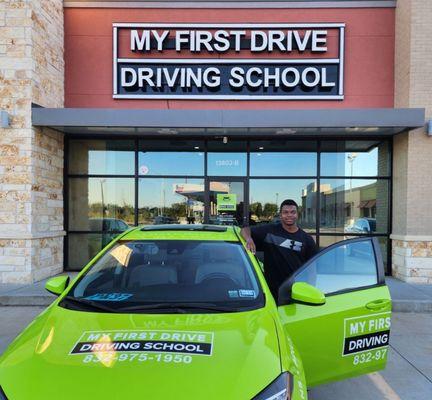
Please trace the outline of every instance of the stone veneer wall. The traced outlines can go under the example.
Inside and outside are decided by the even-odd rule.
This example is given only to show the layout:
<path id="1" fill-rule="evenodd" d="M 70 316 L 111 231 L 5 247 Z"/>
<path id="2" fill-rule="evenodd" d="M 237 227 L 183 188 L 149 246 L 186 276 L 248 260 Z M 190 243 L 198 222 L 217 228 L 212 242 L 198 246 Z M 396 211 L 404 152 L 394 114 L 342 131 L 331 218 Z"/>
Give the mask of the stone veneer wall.
<path id="1" fill-rule="evenodd" d="M 63 135 L 51 130 L 31 127 L 31 103 L 46 107 L 63 107 L 64 100 L 63 21 L 63 4 L 61 0 L 0 0 L 0 109 L 9 112 L 11 126 L 0 130 L 0 283 L 13 282 L 22 283 L 33 282 L 62 271 L 63 267 Z"/>
<path id="2" fill-rule="evenodd" d="M 430 203 L 432 198 L 432 137 L 427 136 L 425 127 L 398 135 L 394 139 L 393 176 L 393 210 L 392 255 L 394 276 L 406 281 L 421 283 L 432 283 L 432 216 Z M 426 120 L 432 119 L 432 76 L 431 72 L 432 56 L 430 49 L 430 37 L 432 33 L 432 0 L 403 0 L 397 2 L 396 17 L 395 92 L 395 107 L 418 107 L 426 109 Z"/>

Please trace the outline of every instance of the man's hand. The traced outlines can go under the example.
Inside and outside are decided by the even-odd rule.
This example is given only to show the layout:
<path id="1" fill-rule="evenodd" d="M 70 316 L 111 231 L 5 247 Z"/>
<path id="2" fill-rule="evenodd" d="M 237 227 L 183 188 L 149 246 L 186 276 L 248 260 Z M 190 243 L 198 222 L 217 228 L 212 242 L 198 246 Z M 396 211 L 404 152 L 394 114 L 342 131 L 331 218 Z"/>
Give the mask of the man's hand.
<path id="1" fill-rule="evenodd" d="M 256 246 L 252 238 L 251 231 L 249 227 L 247 226 L 248 227 L 243 227 L 241 230 L 241 234 L 245 240 L 246 242 L 246 246 L 247 250 L 248 250 L 254 254 L 256 253 Z"/>
<path id="2" fill-rule="evenodd" d="M 246 247 L 248 250 L 254 254 L 256 253 L 256 247 L 254 242 L 252 238 L 249 238 L 246 242 Z"/>

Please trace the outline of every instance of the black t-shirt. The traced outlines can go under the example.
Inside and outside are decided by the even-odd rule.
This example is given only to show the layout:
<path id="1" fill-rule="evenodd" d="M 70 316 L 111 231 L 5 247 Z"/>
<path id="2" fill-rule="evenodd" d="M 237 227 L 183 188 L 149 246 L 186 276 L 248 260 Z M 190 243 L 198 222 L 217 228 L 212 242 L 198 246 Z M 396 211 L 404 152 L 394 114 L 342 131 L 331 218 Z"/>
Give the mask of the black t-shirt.
<path id="1" fill-rule="evenodd" d="M 256 246 L 257 251 L 264 251 L 264 273 L 266 280 L 273 295 L 277 301 L 278 291 L 281 284 L 298 269 L 309 259 L 318 252 L 315 242 L 311 236 L 299 228 L 296 233 L 290 233 L 283 228 L 281 223 L 275 224 L 267 224 L 251 227 L 251 234 Z"/>

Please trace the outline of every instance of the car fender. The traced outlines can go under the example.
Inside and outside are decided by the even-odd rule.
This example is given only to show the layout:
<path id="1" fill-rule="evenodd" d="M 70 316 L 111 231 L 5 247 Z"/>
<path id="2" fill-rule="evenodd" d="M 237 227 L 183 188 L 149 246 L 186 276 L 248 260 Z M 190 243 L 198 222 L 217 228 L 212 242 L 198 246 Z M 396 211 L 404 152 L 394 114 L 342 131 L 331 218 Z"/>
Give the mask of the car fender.
<path id="1" fill-rule="evenodd" d="M 305 375 L 302 361 L 299 353 L 292 339 L 288 333 L 283 327 L 277 315 L 275 321 L 275 325 L 279 343 L 281 366 L 282 371 L 288 371 L 294 376 L 294 387 L 292 400 L 307 400 L 307 389 Z"/>

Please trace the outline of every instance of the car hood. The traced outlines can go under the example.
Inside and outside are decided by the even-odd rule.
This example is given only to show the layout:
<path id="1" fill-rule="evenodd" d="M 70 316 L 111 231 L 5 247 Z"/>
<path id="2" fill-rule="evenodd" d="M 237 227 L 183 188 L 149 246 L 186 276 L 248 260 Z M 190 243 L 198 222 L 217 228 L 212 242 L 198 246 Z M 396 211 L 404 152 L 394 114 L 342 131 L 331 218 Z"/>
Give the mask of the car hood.
<path id="1" fill-rule="evenodd" d="M 92 399 L 154 399 L 158 398 L 199 399 L 249 400 L 266 386 L 281 373 L 279 348 L 274 320 L 266 309 L 236 313 L 188 314 L 115 314 L 80 312 L 54 306 L 22 333 L 0 360 L 0 382 L 9 400 Z"/>

